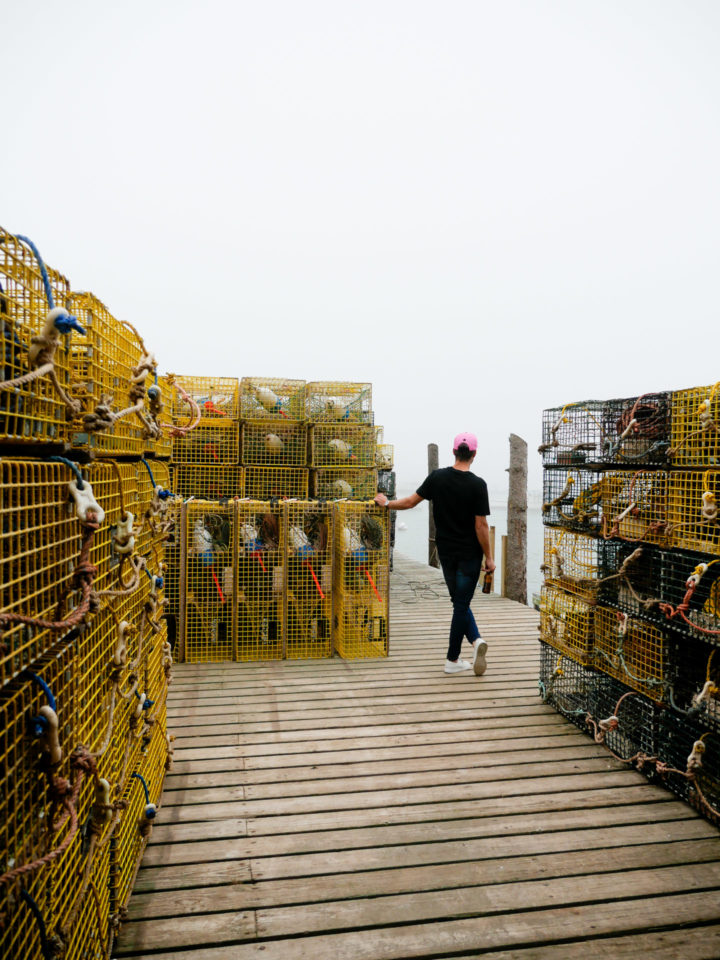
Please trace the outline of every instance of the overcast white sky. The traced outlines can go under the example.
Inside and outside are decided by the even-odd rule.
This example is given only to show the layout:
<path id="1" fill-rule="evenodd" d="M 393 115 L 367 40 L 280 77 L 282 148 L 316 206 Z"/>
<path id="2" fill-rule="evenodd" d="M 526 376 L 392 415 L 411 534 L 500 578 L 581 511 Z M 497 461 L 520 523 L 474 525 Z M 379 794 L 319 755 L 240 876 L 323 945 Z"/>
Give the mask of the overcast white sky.
<path id="1" fill-rule="evenodd" d="M 75 289 L 90 289 L 119 317 L 138 325 L 166 372 L 372 381 L 376 418 L 395 447 L 399 484 L 414 485 L 425 475 L 427 442 L 439 442 L 444 463 L 456 431 L 474 429 L 482 443 L 476 471 L 487 478 L 493 498 L 506 493 L 507 435 L 517 432 L 530 443 L 531 487 L 540 487 L 538 447 L 542 408 L 589 397 L 601 399 L 718 381 L 718 231 L 720 219 L 720 3 L 697 0 L 475 0 L 205 0 L 6 3 L 0 5 L 3 75 L 0 224 L 34 239 L 49 263 L 67 274 Z"/>

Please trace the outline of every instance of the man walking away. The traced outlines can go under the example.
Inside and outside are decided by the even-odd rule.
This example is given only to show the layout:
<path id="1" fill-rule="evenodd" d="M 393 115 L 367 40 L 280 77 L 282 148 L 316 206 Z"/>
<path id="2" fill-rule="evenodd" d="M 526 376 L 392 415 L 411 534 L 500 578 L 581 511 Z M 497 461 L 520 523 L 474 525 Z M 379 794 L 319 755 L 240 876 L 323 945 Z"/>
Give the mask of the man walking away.
<path id="1" fill-rule="evenodd" d="M 465 432 L 457 435 L 453 444 L 454 466 L 434 470 L 415 492 L 406 497 L 391 501 L 382 493 L 376 495 L 375 502 L 390 509 L 401 510 L 414 508 L 424 499 L 432 501 L 436 530 L 436 541 L 439 559 L 453 606 L 448 650 L 444 671 L 448 674 L 461 673 L 472 668 L 477 676 L 482 675 L 486 669 L 487 642 L 482 639 L 470 607 L 484 558 L 486 571 L 492 573 L 495 569 L 487 519 L 490 512 L 486 482 L 469 470 L 477 453 L 477 438 L 473 433 Z M 473 648 L 473 663 L 460 659 L 463 637 L 467 638 Z"/>

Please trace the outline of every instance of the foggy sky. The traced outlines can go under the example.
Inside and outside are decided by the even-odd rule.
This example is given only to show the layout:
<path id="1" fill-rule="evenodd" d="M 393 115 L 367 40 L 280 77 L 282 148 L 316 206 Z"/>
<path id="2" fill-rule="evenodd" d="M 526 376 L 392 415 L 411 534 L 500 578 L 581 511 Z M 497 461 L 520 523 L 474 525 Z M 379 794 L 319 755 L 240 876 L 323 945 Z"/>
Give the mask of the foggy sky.
<path id="1" fill-rule="evenodd" d="M 376 418 L 395 447 L 399 483 L 412 486 L 425 474 L 427 442 L 438 442 L 445 463 L 456 431 L 473 429 L 482 439 L 477 465 L 495 497 L 506 492 L 508 433 L 523 435 L 530 445 L 531 487 L 540 487 L 538 447 L 542 408 L 585 398 L 607 398 L 716 382 L 720 377 L 717 355 L 717 226 L 720 219 L 719 42 L 720 4 L 708 2 L 469 0 L 298 0 L 102 3 L 43 1 L 0 6 L 3 72 L 0 224 L 34 239 L 48 262 L 140 329 L 164 371 L 224 376 L 265 376 L 372 381 Z"/>

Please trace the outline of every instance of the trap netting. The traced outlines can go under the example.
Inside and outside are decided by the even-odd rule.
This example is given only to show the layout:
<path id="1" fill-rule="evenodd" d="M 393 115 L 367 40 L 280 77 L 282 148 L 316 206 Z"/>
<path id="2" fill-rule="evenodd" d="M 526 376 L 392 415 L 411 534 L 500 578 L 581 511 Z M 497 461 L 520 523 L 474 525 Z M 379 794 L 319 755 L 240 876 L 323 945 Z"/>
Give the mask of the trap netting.
<path id="1" fill-rule="evenodd" d="M 388 511 L 371 503 L 342 501 L 335 504 L 335 532 L 334 578 L 335 600 L 334 614 L 335 630 L 335 650 L 344 658 L 388 656 L 389 578 L 389 532 Z"/>

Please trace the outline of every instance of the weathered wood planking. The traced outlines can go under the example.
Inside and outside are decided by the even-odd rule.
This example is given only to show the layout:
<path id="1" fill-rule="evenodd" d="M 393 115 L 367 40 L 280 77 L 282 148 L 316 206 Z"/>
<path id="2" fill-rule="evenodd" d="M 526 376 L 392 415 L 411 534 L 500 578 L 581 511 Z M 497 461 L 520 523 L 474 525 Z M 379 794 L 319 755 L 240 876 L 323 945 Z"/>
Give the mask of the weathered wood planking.
<path id="1" fill-rule="evenodd" d="M 473 608 L 490 647 L 486 676 L 442 674 L 451 609 L 439 571 L 397 557 L 393 579 L 391 654 L 388 660 L 275 662 L 259 664 L 177 665 L 167 719 L 176 736 L 174 769 L 167 777 L 160 811 L 115 955 L 163 960 L 332 960 L 377 960 L 484 956 L 492 960 L 582 960 L 650 955 L 661 960 L 709 960 L 720 955 L 720 835 L 688 807 L 619 762 L 540 701 L 537 695 L 537 615 L 533 610 L 496 597 L 477 596 Z"/>

